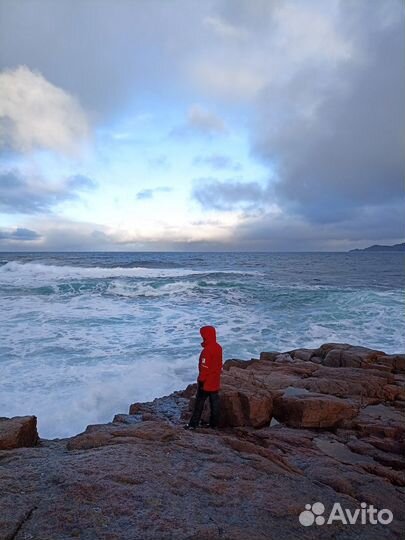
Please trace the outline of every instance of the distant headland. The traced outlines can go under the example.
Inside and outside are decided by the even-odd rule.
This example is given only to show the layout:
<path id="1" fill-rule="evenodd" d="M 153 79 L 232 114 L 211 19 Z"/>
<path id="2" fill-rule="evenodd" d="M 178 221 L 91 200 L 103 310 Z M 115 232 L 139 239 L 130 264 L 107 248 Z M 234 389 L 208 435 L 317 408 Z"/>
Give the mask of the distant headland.
<path id="1" fill-rule="evenodd" d="M 361 252 L 365 251 L 370 252 L 404 252 L 405 250 L 405 242 L 403 243 L 392 245 L 373 245 L 363 249 L 353 249 L 348 252 Z"/>

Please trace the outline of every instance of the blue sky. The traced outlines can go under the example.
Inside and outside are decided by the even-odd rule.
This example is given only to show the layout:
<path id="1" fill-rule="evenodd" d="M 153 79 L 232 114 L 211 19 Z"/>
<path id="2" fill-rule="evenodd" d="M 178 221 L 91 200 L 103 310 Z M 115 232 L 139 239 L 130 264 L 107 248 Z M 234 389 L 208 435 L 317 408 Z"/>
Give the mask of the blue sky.
<path id="1" fill-rule="evenodd" d="M 376 3 L 371 14 L 367 0 L 188 1 L 104 0 L 16 2 L 0 0 L 0 250 L 343 250 L 375 243 L 395 243 L 404 238 L 404 119 L 403 4 L 397 0 Z"/>

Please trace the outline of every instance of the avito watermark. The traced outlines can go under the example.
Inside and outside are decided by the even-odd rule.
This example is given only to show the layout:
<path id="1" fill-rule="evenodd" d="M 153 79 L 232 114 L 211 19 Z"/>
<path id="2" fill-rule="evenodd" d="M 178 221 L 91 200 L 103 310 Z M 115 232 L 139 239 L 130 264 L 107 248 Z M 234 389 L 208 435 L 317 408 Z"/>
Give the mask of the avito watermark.
<path id="1" fill-rule="evenodd" d="M 364 501 L 359 505 L 361 506 L 353 511 L 347 508 L 343 508 L 339 502 L 334 503 L 332 508 L 328 516 L 324 516 L 325 510 L 325 505 L 319 501 L 314 503 L 305 505 L 305 510 L 299 514 L 299 522 L 304 526 L 331 524 L 340 522 L 345 525 L 349 525 L 358 523 L 363 524 L 376 524 L 389 525 L 393 520 L 393 513 L 388 509 L 383 509 L 379 510 L 372 505 L 368 505 Z"/>

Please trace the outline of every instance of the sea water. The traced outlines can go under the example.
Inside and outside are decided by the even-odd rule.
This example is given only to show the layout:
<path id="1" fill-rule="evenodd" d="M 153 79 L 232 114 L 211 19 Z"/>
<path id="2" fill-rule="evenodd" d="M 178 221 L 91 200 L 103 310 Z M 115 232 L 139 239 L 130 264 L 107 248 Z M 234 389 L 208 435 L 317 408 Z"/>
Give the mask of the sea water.
<path id="1" fill-rule="evenodd" d="M 40 437 L 47 438 L 70 436 L 81 431 L 89 424 L 110 421 L 115 413 L 127 412 L 130 403 L 152 399 L 182 388 L 195 380 L 200 344 L 199 328 L 203 325 L 215 325 L 225 358 L 250 359 L 265 350 L 288 350 L 300 347 L 316 347 L 325 342 L 347 342 L 379 349 L 391 353 L 405 351 L 404 326 L 405 255 L 400 253 L 358 253 L 28 253 L 20 254 L 0 253 L 0 416 L 37 414 Z"/>

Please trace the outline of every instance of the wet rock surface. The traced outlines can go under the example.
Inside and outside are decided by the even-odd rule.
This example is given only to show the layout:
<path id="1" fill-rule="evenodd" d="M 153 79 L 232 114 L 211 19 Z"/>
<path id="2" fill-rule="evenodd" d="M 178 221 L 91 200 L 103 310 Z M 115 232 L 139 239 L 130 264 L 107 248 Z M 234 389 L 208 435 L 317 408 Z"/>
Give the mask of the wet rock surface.
<path id="1" fill-rule="evenodd" d="M 149 540 L 182 539 L 213 539 L 244 540 L 304 538 L 367 539 L 402 538 L 404 533 L 405 479 L 405 382 L 404 355 L 386 355 L 382 352 L 346 344 L 325 344 L 317 350 L 299 349 L 282 353 L 262 353 L 259 360 L 248 361 L 232 360 L 225 363 L 221 391 L 221 429 L 201 428 L 191 432 L 183 429 L 193 405 L 195 385 L 149 403 L 133 403 L 128 414 L 118 413 L 110 423 L 88 426 L 84 432 L 68 439 L 36 440 L 34 431 L 20 429 L 24 423 L 32 426 L 34 416 L 0 420 L 0 540 L 130 539 Z M 388 525 L 357 522 L 348 526 L 337 520 L 330 524 L 303 526 L 298 519 L 305 506 L 320 501 L 325 507 L 326 520 L 335 502 L 354 513 L 364 503 L 393 512 L 394 520 Z"/>

